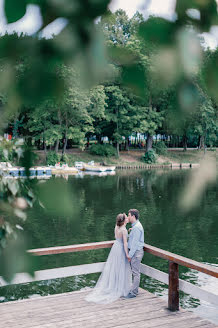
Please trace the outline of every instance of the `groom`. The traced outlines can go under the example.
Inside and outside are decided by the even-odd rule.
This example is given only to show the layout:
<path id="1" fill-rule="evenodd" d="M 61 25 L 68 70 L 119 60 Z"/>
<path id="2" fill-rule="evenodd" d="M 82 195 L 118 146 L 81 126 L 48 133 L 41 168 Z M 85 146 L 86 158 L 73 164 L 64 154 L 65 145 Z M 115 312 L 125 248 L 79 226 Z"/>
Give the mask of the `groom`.
<path id="1" fill-rule="evenodd" d="M 144 230 L 139 220 L 139 211 L 136 209 L 131 209 L 128 211 L 128 215 L 129 221 L 132 225 L 132 229 L 129 238 L 128 244 L 129 252 L 129 256 L 128 261 L 130 262 L 133 278 L 133 283 L 132 288 L 128 295 L 127 294 L 126 298 L 133 298 L 137 296 L 140 282 L 140 264 L 144 254 Z"/>

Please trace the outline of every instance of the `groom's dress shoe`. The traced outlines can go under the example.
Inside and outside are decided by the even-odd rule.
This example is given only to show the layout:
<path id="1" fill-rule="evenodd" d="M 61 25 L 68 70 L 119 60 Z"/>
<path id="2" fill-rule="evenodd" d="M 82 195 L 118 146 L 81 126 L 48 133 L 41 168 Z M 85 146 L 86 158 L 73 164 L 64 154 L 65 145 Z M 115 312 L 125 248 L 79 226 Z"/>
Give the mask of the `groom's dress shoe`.
<path id="1" fill-rule="evenodd" d="M 137 296 L 135 295 L 130 293 L 126 296 L 123 297 L 126 299 L 135 298 Z"/>

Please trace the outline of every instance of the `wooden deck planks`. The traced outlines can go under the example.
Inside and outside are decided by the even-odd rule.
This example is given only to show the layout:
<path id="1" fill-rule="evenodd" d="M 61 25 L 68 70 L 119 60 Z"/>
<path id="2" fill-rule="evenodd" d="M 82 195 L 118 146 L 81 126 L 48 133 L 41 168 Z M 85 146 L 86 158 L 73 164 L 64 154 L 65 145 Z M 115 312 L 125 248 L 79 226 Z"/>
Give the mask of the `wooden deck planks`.
<path id="1" fill-rule="evenodd" d="M 181 310 L 178 312 L 172 312 L 167 309 L 167 303 L 160 298 L 144 290 L 140 289 L 140 293 L 137 298 L 131 299 L 121 299 L 113 303 L 106 305 L 99 305 L 87 302 L 84 299 L 88 292 L 84 291 L 61 294 L 57 295 L 19 301 L 4 303 L 0 304 L 1 328 L 6 328 L 10 327 L 17 328 L 82 328 L 114 328 L 145 328 L 160 327 L 193 328 L 197 327 L 201 328 L 212 328 L 216 327 L 212 323 L 197 316 L 189 311 Z"/>

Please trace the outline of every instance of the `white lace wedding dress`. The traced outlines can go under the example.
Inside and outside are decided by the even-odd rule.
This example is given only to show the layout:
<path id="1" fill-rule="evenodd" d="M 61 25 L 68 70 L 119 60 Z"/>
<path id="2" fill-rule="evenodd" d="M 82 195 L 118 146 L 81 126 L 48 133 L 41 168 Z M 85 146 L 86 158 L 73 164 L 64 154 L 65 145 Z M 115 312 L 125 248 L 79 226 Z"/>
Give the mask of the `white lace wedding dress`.
<path id="1" fill-rule="evenodd" d="M 132 275 L 130 265 L 126 257 L 124 248 L 123 235 L 125 233 L 127 238 L 127 231 L 125 227 L 119 228 L 115 227 L 115 237 L 116 239 L 112 247 L 102 273 L 99 278 L 96 285 L 93 290 L 85 299 L 89 302 L 93 302 L 97 303 L 104 304 L 110 303 L 116 300 L 122 296 L 126 296 L 131 289 L 132 281 Z"/>

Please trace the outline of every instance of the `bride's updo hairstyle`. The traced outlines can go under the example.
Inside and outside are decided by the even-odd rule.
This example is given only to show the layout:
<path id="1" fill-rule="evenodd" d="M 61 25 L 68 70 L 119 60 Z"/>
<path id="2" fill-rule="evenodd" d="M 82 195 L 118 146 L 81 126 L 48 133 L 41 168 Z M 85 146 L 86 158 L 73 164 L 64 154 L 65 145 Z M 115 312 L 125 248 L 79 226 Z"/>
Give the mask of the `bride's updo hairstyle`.
<path id="1" fill-rule="evenodd" d="M 125 223 L 126 214 L 124 213 L 120 213 L 122 214 L 118 214 L 116 220 L 116 224 L 119 228 L 120 227 Z"/>

